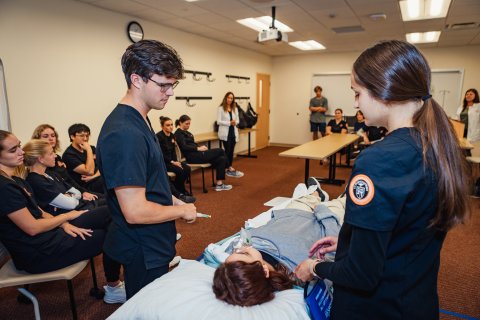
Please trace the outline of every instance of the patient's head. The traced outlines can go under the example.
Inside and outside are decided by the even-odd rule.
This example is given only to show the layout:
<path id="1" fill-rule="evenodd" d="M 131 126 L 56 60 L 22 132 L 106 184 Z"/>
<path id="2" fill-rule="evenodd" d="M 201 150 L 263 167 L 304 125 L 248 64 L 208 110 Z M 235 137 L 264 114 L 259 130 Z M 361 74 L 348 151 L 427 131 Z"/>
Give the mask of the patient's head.
<path id="1" fill-rule="evenodd" d="M 217 298 L 233 305 L 250 306 L 259 304 L 270 301 L 274 298 L 274 292 L 292 288 L 294 282 L 290 279 L 288 270 L 282 265 L 276 270 L 263 260 L 260 253 L 255 249 L 251 247 L 247 247 L 229 256 L 225 262 L 219 266 L 215 272 L 213 282 L 213 290 Z"/>

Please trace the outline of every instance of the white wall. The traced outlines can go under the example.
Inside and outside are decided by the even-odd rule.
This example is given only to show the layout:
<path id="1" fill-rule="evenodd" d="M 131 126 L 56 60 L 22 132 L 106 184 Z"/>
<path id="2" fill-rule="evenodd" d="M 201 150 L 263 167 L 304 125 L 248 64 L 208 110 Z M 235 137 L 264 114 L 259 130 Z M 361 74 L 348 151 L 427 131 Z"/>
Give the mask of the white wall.
<path id="1" fill-rule="evenodd" d="M 126 35 L 126 26 L 132 19 L 142 23 L 146 39 L 160 40 L 174 47 L 183 59 L 186 69 L 212 72 L 216 82 L 194 81 L 189 74 L 174 91 L 176 96 L 212 96 L 213 100 L 194 101 L 198 105 L 193 108 L 186 107 L 185 102 L 171 98 L 165 110 L 150 112 L 150 118 L 155 130 L 160 130 L 158 116 L 165 115 L 175 119 L 185 112 L 192 117 L 192 133 L 212 131 L 218 106 L 227 91 L 232 91 L 238 96 L 250 96 L 255 104 L 255 73 L 272 73 L 272 59 L 265 55 L 186 33 L 135 18 L 72 1 L 52 0 L 0 0 L 0 57 L 4 64 L 11 118 L 12 130 L 23 142 L 28 141 L 34 128 L 41 123 L 48 123 L 57 128 L 64 148 L 69 144 L 67 133 L 68 126 L 78 121 L 87 124 L 92 130 L 91 142 L 95 144 L 103 121 L 127 90 L 120 64 L 121 57 L 127 46 L 131 44 Z M 226 74 L 246 76 L 252 79 L 249 84 L 226 81 Z M 238 145 L 237 150 L 246 150 L 246 134 Z"/>
<path id="2" fill-rule="evenodd" d="M 311 89 L 313 74 L 350 72 L 352 64 L 361 52 L 332 54 L 314 54 L 305 56 L 273 57 L 273 65 L 271 97 L 270 134 L 270 143 L 300 144 L 312 139 L 309 130 L 309 112 L 308 107 L 310 98 L 315 95 Z M 478 60 L 480 53 L 480 46 L 472 46 L 468 47 L 457 47 L 437 49 L 426 49 L 422 50 L 430 65 L 431 69 L 465 69 L 462 95 L 469 88 L 475 88 L 480 89 L 480 83 L 478 75 L 480 74 L 480 64 Z M 322 92 L 328 98 L 330 92 Z M 459 106 L 462 101 L 458 101 Z"/>

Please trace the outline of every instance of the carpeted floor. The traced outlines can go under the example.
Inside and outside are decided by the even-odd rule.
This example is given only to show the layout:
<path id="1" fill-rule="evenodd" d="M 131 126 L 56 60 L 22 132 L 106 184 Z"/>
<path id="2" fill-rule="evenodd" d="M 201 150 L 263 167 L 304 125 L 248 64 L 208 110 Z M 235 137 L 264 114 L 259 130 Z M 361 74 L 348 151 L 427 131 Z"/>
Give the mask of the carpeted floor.
<path id="1" fill-rule="evenodd" d="M 194 259 L 201 255 L 204 249 L 209 243 L 216 242 L 238 231 L 246 219 L 250 218 L 268 209 L 262 204 L 277 196 L 289 197 L 295 186 L 303 180 L 305 160 L 279 157 L 278 153 L 286 149 L 278 147 L 271 147 L 255 152 L 259 159 L 243 158 L 236 158 L 233 166 L 246 173 L 242 179 L 227 178 L 227 182 L 235 187 L 230 191 L 216 192 L 211 187 L 206 195 L 202 193 L 200 171 L 193 174 L 193 191 L 197 199 L 197 211 L 212 215 L 211 219 L 198 219 L 194 224 L 188 224 L 182 221 L 177 222 L 177 229 L 184 236 L 177 244 L 178 254 L 185 258 Z M 448 313 L 441 313 L 441 319 L 459 319 L 467 317 L 480 319 L 480 296 L 478 292 L 480 285 L 480 200 L 472 199 L 474 214 L 470 222 L 453 230 L 448 235 L 443 248 L 439 282 L 440 308 Z M 32 285 L 30 289 L 39 299 L 42 319 L 71 319 L 66 283 L 60 282 L 52 283 Z M 107 305 L 88 296 L 88 292 L 91 286 L 91 276 L 88 267 L 73 280 L 79 319 L 104 319 L 119 307 L 117 305 Z M 24 305 L 16 302 L 17 291 L 12 288 L 2 288 L 0 292 L 0 319 L 33 319 L 33 309 L 31 305 Z M 327 176 L 329 167 L 319 165 L 318 161 L 311 161 L 310 171 L 313 176 Z M 344 187 L 322 185 L 332 198 L 342 193 Z M 97 256 L 96 261 L 97 277 L 100 284 L 105 280 L 102 272 L 101 259 Z M 347 168 L 338 168 L 337 178 L 348 179 L 351 170 Z M 211 181 L 209 172 L 206 173 L 207 181 Z M 456 316 L 446 314 L 453 312 Z"/>

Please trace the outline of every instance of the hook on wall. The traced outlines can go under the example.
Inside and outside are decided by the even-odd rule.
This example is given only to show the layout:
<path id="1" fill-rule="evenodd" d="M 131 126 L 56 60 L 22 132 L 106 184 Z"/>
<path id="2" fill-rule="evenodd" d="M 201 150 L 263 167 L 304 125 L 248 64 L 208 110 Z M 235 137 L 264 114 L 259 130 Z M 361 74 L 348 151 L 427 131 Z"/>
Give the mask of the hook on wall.
<path id="1" fill-rule="evenodd" d="M 241 80 L 245 80 L 245 83 L 248 84 L 250 79 L 250 77 L 246 77 L 233 75 L 226 75 L 226 77 L 228 80 L 228 82 L 232 82 L 232 80 L 230 79 L 234 78 L 232 79 L 237 79 L 239 84 L 241 83 Z"/>
<path id="2" fill-rule="evenodd" d="M 212 100 L 212 97 L 207 97 L 189 96 L 180 96 L 175 98 L 177 99 L 175 100 L 186 100 L 186 105 L 189 107 L 193 107 L 197 104 L 193 103 L 190 103 L 190 100 Z"/>
<path id="3" fill-rule="evenodd" d="M 184 70 L 184 73 L 187 73 L 192 74 L 193 80 L 198 81 L 202 80 L 202 77 L 197 75 L 205 75 L 207 79 L 207 81 L 212 82 L 216 80 L 214 79 L 209 78 L 211 77 L 212 73 L 208 72 L 197 71 L 191 70 Z"/>

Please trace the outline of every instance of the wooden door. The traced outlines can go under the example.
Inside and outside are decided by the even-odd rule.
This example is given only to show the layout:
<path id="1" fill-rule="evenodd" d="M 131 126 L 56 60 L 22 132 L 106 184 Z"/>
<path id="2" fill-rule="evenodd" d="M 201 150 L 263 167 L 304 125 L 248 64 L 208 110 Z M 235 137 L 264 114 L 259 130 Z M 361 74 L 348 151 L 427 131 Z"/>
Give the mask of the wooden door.
<path id="1" fill-rule="evenodd" d="M 269 142 L 269 125 L 270 103 L 270 75 L 266 74 L 257 74 L 256 87 L 256 100 L 257 102 L 256 111 L 258 115 L 258 118 L 256 126 L 256 150 L 261 149 L 267 147 Z"/>

